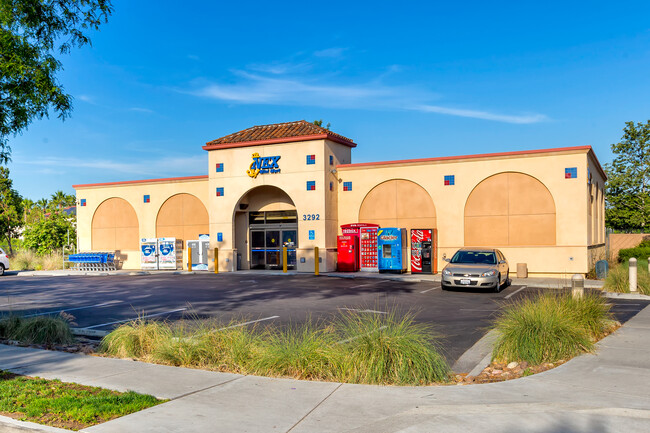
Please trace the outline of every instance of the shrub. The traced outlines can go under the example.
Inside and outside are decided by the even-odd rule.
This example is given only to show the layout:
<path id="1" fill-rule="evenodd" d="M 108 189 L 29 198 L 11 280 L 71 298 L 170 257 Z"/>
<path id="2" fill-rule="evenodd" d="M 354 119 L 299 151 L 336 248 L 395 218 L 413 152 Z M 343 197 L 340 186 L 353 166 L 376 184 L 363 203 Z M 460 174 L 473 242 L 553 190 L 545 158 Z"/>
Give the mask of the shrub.
<path id="1" fill-rule="evenodd" d="M 57 270 L 63 268 L 63 257 L 61 253 L 57 252 L 53 252 L 42 256 L 41 262 L 43 270 Z"/>
<path id="2" fill-rule="evenodd" d="M 74 341 L 69 322 L 65 318 L 58 316 L 40 316 L 25 318 L 18 316 L 9 316 L 0 320 L 0 337 L 30 344 L 44 344 L 48 345 L 63 344 L 69 344 Z"/>
<path id="3" fill-rule="evenodd" d="M 171 337 L 171 331 L 168 325 L 163 323 L 154 321 L 148 322 L 142 319 L 141 319 L 122 325 L 103 338 L 100 347 L 101 350 L 108 354 L 120 357 L 141 358 L 148 360 L 151 356 L 156 348 L 161 347 L 168 342 Z"/>
<path id="4" fill-rule="evenodd" d="M 555 362 L 562 359 L 568 359 L 581 353 L 591 351 L 593 347 L 593 342 L 612 326 L 612 317 L 604 299 L 596 295 L 587 295 L 580 299 L 574 299 L 568 294 L 541 294 L 536 297 L 515 302 L 505 308 L 496 321 L 494 328 L 500 333 L 493 351 L 493 359 L 501 361 L 525 361 L 531 364 L 540 364 L 546 362 Z"/>
<path id="5" fill-rule="evenodd" d="M 647 259 L 650 255 L 650 246 L 642 246 L 644 247 L 639 246 L 639 247 L 624 249 L 619 250 L 618 257 L 619 263 L 626 262 L 633 257 L 639 259 Z"/>
<path id="6" fill-rule="evenodd" d="M 40 259 L 33 250 L 26 249 L 22 249 L 17 252 L 12 259 L 10 264 L 13 269 L 18 270 L 33 270 L 37 268 L 40 263 Z"/>

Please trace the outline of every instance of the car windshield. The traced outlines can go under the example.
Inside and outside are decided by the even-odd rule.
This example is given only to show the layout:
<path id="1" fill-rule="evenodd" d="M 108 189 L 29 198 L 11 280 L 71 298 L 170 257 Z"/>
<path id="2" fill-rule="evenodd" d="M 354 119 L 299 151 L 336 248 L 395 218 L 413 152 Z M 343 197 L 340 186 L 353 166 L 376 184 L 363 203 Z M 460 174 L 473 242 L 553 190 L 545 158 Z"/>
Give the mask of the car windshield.
<path id="1" fill-rule="evenodd" d="M 484 264 L 495 265 L 497 262 L 495 253 L 491 252 L 481 251 L 458 251 L 453 257 L 449 263 L 464 264 Z"/>

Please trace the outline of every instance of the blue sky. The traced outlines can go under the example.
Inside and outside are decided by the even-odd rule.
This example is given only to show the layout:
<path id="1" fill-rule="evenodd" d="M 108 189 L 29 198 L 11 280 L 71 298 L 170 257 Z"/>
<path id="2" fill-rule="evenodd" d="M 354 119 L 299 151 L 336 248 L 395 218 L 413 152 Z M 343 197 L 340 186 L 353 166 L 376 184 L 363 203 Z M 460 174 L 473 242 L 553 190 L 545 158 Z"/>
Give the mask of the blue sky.
<path id="1" fill-rule="evenodd" d="M 9 165 L 15 186 L 23 196 L 37 200 L 59 189 L 72 193 L 73 184 L 207 174 L 207 153 L 200 148 L 205 142 L 254 125 L 299 120 L 321 119 L 332 124 L 332 130 L 356 141 L 352 162 L 361 162 L 586 145 L 593 146 L 602 164 L 611 161 L 610 144 L 619 141 L 625 121 L 648 121 L 650 111 L 650 2 L 534 2 L 242 2 L 168 1 L 133 1 L 114 1 L 115 11 L 107 24 L 91 36 L 94 44 L 62 57 L 65 70 L 58 78 L 74 99 L 73 117 L 63 122 L 54 117 L 33 123 L 27 132 L 11 141 L 13 161 Z"/>

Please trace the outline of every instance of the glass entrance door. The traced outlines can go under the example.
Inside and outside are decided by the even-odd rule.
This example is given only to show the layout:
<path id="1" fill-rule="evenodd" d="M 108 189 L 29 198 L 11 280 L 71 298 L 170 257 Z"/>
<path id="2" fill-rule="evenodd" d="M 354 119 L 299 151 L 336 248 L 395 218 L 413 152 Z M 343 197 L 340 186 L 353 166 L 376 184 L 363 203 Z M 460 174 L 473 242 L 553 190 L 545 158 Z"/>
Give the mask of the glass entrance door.
<path id="1" fill-rule="evenodd" d="M 295 211 L 269 211 L 267 212 L 249 212 L 251 260 L 250 269 L 282 269 L 283 261 L 282 247 L 287 247 L 287 269 L 296 269 L 297 227 L 297 215 Z"/>

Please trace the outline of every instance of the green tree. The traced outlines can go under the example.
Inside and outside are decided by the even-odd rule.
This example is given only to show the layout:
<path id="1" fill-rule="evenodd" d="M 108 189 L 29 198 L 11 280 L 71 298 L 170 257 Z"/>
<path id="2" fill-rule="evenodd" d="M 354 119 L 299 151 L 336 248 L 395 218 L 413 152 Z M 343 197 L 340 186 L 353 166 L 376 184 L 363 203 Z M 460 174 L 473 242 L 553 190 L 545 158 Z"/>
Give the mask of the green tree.
<path id="1" fill-rule="evenodd" d="M 61 120 L 69 116 L 72 108 L 72 97 L 66 93 L 55 76 L 62 68 L 62 64 L 54 54 L 66 54 L 74 47 L 79 47 L 91 43 L 86 31 L 98 29 L 101 23 L 106 22 L 113 9 L 110 0 L 0 0 L 0 163 L 5 163 L 9 160 L 11 149 L 8 143 L 9 137 L 23 132 L 32 120 L 48 116 L 51 108 Z"/>
<path id="2" fill-rule="evenodd" d="M 313 124 L 320 127 L 323 127 L 323 120 L 321 119 L 317 120 L 315 120 L 314 119 Z M 330 129 L 331 125 L 332 124 L 328 122 L 326 126 L 324 128 L 328 130 Z"/>
<path id="3" fill-rule="evenodd" d="M 24 246 L 35 251 L 39 254 L 43 255 L 62 248 L 64 246 L 68 245 L 68 238 L 73 247 L 76 241 L 76 230 L 70 219 L 63 215 L 57 214 L 53 214 L 49 217 L 38 221 L 27 227 L 24 233 Z"/>
<path id="4" fill-rule="evenodd" d="M 12 181 L 9 177 L 9 169 L 4 167 L 0 167 L 0 240 L 5 239 L 8 244 L 9 253 L 13 254 L 12 240 L 18 236 L 17 230 L 23 225 L 23 209 L 22 198 L 17 191 L 13 189 L 13 185 Z"/>
<path id="5" fill-rule="evenodd" d="M 51 199 L 49 201 L 49 206 L 51 210 L 57 209 L 61 209 L 65 207 L 72 206 L 76 205 L 76 197 L 73 195 L 65 194 L 63 191 L 59 190 L 51 195 Z"/>
<path id="6" fill-rule="evenodd" d="M 635 125 L 632 121 L 626 123 L 621 141 L 611 145 L 612 150 L 616 156 L 612 164 L 606 164 L 605 168 L 608 178 L 606 186 L 606 222 L 608 227 L 621 230 L 640 230 L 644 231 L 650 228 L 650 120 L 644 124 L 640 122 Z"/>

